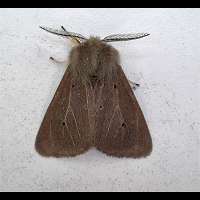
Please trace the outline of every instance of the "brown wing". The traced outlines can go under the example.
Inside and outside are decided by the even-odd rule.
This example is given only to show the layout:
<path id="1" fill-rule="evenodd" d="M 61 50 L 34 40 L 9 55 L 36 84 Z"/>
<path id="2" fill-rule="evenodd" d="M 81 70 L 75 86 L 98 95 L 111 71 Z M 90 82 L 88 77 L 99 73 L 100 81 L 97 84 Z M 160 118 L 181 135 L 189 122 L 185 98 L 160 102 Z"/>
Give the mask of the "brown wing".
<path id="1" fill-rule="evenodd" d="M 118 66 L 114 78 L 110 79 L 104 80 L 97 90 L 99 90 L 98 105 L 96 120 L 96 147 L 101 151 L 109 155 L 120 157 L 134 157 L 132 158 L 143 157 L 149 155 L 152 150 L 152 142 L 148 128 L 145 119 L 134 94 L 133 93 L 131 88 L 125 75 L 120 66 Z"/>
<path id="2" fill-rule="evenodd" d="M 38 133 L 36 140 L 36 149 L 41 155 L 46 156 L 62 157 L 63 156 L 74 156 L 82 153 L 88 150 L 91 145 L 91 137 L 89 125 L 87 97 L 87 87 L 77 80 L 73 80 L 71 72 L 67 70 L 61 82 L 51 103 L 48 109 Z"/>

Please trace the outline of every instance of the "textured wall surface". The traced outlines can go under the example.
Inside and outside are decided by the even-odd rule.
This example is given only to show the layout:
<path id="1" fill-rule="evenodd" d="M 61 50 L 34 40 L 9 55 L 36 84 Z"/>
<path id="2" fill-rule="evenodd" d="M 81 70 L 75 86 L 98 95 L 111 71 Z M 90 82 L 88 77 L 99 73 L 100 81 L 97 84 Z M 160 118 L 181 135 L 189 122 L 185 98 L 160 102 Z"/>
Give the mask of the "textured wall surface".
<path id="1" fill-rule="evenodd" d="M 54 9 L 0 9 L 0 154 L 0 191 L 7 191 L 196 191 L 200 190 L 200 172 L 200 149 L 199 143 L 200 127 L 200 9 Z M 102 37 L 112 33 L 145 32 L 151 33 L 150 37 L 136 41 L 112 43 L 118 49 L 121 55 L 121 62 L 125 72 L 130 80 L 140 83 L 142 85 L 135 93 L 148 122 L 154 144 L 154 149 L 152 155 L 145 159 L 119 159 L 105 156 L 94 149 L 85 154 L 75 158 L 65 159 L 42 158 L 34 151 L 34 141 L 43 117 L 67 66 L 50 62 L 48 56 L 53 56 L 61 60 L 66 59 L 72 45 L 70 41 L 47 33 L 39 29 L 38 25 L 45 25 L 56 28 L 63 24 L 69 31 L 79 32 L 84 35 L 97 35 Z"/>

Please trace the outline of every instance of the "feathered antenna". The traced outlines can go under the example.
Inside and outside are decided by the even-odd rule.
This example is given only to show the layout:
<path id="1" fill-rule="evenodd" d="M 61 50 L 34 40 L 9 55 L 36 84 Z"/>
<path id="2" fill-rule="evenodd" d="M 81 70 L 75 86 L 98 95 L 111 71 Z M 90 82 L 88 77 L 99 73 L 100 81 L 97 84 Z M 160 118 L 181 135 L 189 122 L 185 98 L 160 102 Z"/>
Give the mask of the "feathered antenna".
<path id="1" fill-rule="evenodd" d="M 82 35 L 77 33 L 65 31 L 67 30 L 63 27 L 62 26 L 62 30 L 58 30 L 46 27 L 40 26 L 40 28 L 50 33 L 61 36 L 65 37 L 69 37 L 78 38 L 83 40 L 87 40 L 87 38 Z"/>
<path id="2" fill-rule="evenodd" d="M 135 34 L 116 34 L 108 36 L 103 39 L 102 40 L 102 41 L 107 42 L 122 41 L 134 40 L 142 38 L 151 35 L 147 33 L 137 33 Z"/>

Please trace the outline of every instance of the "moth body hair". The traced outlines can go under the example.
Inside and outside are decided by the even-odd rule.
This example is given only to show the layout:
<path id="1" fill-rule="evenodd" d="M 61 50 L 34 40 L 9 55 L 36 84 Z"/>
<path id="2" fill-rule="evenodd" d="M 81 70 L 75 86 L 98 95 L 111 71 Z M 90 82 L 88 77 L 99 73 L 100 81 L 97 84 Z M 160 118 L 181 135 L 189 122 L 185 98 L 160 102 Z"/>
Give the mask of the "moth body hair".
<path id="1" fill-rule="evenodd" d="M 120 60 L 118 51 L 114 48 L 96 37 L 91 37 L 90 39 L 73 48 L 71 51 L 69 59 L 69 65 L 74 75 L 74 77 L 78 78 L 81 82 L 87 83 L 91 82 L 91 79 L 95 77 L 97 80 L 101 80 L 103 78 L 107 76 L 109 77 L 112 76 L 112 70 L 117 66 L 120 64 Z"/>

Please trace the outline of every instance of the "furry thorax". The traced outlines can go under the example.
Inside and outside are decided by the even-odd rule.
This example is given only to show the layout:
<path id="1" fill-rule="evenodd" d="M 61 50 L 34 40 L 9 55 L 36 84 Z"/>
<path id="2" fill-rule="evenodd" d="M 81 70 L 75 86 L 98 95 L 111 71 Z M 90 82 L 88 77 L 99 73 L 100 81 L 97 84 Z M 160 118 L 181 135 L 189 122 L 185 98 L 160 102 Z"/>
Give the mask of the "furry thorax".
<path id="1" fill-rule="evenodd" d="M 74 76 L 75 77 L 79 80 L 85 83 L 87 83 L 91 82 L 95 79 L 96 80 L 100 80 L 106 77 L 111 77 L 115 68 L 115 66 L 118 66 L 120 61 L 118 51 L 111 46 L 109 45 L 97 38 L 91 37 L 90 39 L 80 44 L 72 49 L 70 55 L 69 69 L 73 72 Z"/>

